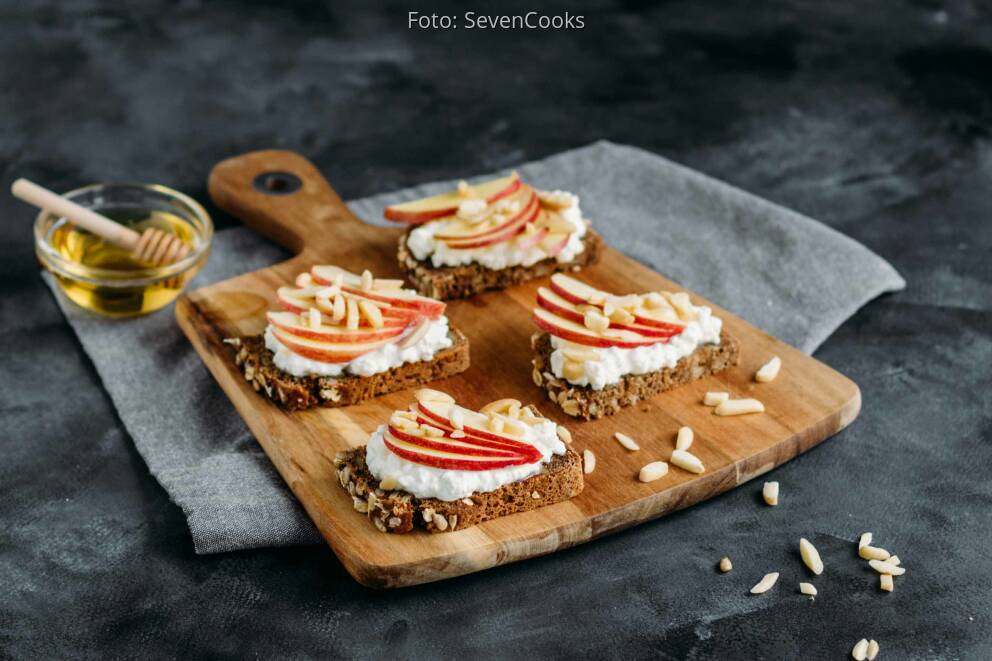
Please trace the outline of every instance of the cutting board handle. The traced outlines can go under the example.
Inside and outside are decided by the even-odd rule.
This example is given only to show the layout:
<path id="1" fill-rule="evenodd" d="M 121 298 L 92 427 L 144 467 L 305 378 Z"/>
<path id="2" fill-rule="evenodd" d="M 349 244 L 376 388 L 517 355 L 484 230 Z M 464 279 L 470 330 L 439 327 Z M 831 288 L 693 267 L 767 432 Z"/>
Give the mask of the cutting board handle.
<path id="1" fill-rule="evenodd" d="M 208 189 L 211 199 L 219 208 L 241 220 L 255 231 L 299 255 L 323 245 L 348 226 L 365 225 L 346 206 L 313 163 L 297 153 L 281 150 L 264 150 L 233 157 L 218 163 L 209 174 Z"/>

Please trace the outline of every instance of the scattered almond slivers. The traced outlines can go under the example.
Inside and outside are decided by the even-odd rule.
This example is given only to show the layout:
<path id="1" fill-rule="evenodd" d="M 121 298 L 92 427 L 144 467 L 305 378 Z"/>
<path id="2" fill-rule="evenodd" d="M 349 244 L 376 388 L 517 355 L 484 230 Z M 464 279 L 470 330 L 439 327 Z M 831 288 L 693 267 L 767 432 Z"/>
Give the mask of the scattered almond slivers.
<path id="1" fill-rule="evenodd" d="M 498 413 L 503 413 L 508 412 L 514 405 L 518 410 L 521 406 L 521 401 L 514 399 L 508 398 L 493 401 L 481 408 L 479 412 L 483 414 Z"/>
<path id="2" fill-rule="evenodd" d="M 646 483 L 654 481 L 663 477 L 668 473 L 668 464 L 663 461 L 656 461 L 645 465 L 641 469 L 638 477 L 639 481 Z"/>
<path id="3" fill-rule="evenodd" d="M 859 552 L 861 548 L 862 548 L 871 544 L 873 537 L 872 532 L 865 532 L 860 536 L 858 544 Z"/>
<path id="4" fill-rule="evenodd" d="M 318 309 L 314 308 L 309 308 L 308 313 L 308 319 L 310 328 L 315 329 L 320 328 L 322 319 L 321 318 L 321 313 Z"/>
<path id="5" fill-rule="evenodd" d="M 779 495 L 779 482 L 775 481 L 770 482 L 765 482 L 763 486 L 762 493 L 763 498 L 766 504 L 770 506 L 777 506 Z"/>
<path id="6" fill-rule="evenodd" d="M 897 555 L 892 555 L 885 561 L 890 564 L 898 566 L 901 564 L 901 560 L 899 559 Z"/>
<path id="7" fill-rule="evenodd" d="M 414 393 L 414 397 L 417 401 L 424 402 L 433 402 L 455 404 L 455 399 L 448 394 L 440 391 L 428 388 L 421 388 Z"/>
<path id="8" fill-rule="evenodd" d="M 557 435 L 561 441 L 567 444 L 571 444 L 573 440 L 572 436 L 569 430 L 563 426 L 559 425 L 557 427 Z"/>
<path id="9" fill-rule="evenodd" d="M 583 321 L 586 328 L 601 333 L 609 328 L 610 321 L 606 316 L 595 310 L 588 310 L 584 315 Z"/>
<path id="10" fill-rule="evenodd" d="M 349 298 L 346 302 L 346 327 L 350 330 L 358 330 L 360 319 L 358 305 L 356 299 Z"/>
<path id="11" fill-rule="evenodd" d="M 361 282 L 360 286 L 363 291 L 372 291 L 374 284 L 374 279 L 372 273 L 368 270 L 364 270 L 361 275 Z"/>
<path id="12" fill-rule="evenodd" d="M 735 400 L 727 400 L 718 405 L 714 410 L 715 414 L 721 416 L 733 416 L 754 413 L 760 413 L 765 411 L 764 405 L 758 399 L 739 399 Z"/>
<path id="13" fill-rule="evenodd" d="M 723 392 L 711 391 L 704 394 L 703 405 L 711 407 L 715 407 L 729 400 L 730 396 L 728 392 Z"/>
<path id="14" fill-rule="evenodd" d="M 398 343 L 397 346 L 400 350 L 403 350 L 413 346 L 421 340 L 426 334 L 430 327 L 430 321 L 427 319 L 423 319 L 412 332 L 411 332 Z"/>
<path id="15" fill-rule="evenodd" d="M 801 557 L 804 563 L 814 574 L 818 575 L 822 574 L 824 567 L 823 563 L 817 550 L 806 538 L 801 538 L 799 545 Z"/>
<path id="16" fill-rule="evenodd" d="M 726 573 L 731 571 L 733 567 L 731 561 L 729 557 L 725 557 L 720 560 L 719 564 L 719 568 L 721 572 Z"/>
<path id="17" fill-rule="evenodd" d="M 583 470 L 585 474 L 591 474 L 595 470 L 596 464 L 596 458 L 593 452 L 587 449 L 583 451 Z"/>
<path id="18" fill-rule="evenodd" d="M 686 426 L 681 426 L 677 432 L 676 445 L 675 444 L 676 450 L 688 450 L 692 445 L 694 438 L 694 434 L 692 429 Z"/>
<path id="19" fill-rule="evenodd" d="M 808 596 L 815 597 L 818 593 L 816 587 L 812 584 L 807 582 L 803 582 L 799 584 L 799 588 L 801 593 Z"/>
<path id="20" fill-rule="evenodd" d="M 629 436 L 620 432 L 616 432 L 613 437 L 625 448 L 630 451 L 638 451 L 640 448 L 638 444 Z"/>
<path id="21" fill-rule="evenodd" d="M 894 590 L 894 582 L 893 578 L 891 574 L 879 574 L 880 588 L 882 591 L 891 592 Z"/>
<path id="22" fill-rule="evenodd" d="M 880 560 L 869 560 L 869 566 L 877 572 L 881 574 L 887 574 L 895 576 L 903 575 L 907 571 L 903 567 L 894 565 Z"/>
<path id="23" fill-rule="evenodd" d="M 878 643 L 873 639 L 869 641 L 868 646 L 866 652 L 866 661 L 874 661 L 878 654 L 880 649 Z"/>
<path id="24" fill-rule="evenodd" d="M 767 574 L 755 585 L 750 590 L 750 594 L 761 594 L 771 589 L 779 578 L 779 572 L 773 572 Z"/>
<path id="25" fill-rule="evenodd" d="M 687 451 L 681 450 L 674 450 L 670 458 L 671 463 L 682 469 L 692 473 L 699 474 L 703 473 L 705 469 L 701 460 L 697 457 Z"/>
<path id="26" fill-rule="evenodd" d="M 778 356 L 774 356 L 757 371 L 755 375 L 755 381 L 761 383 L 770 382 L 776 378 L 781 368 L 781 361 Z"/>
<path id="27" fill-rule="evenodd" d="M 852 658 L 856 661 L 866 661 L 867 657 L 867 652 L 869 643 L 867 639 L 861 639 L 854 646 L 851 653 Z"/>

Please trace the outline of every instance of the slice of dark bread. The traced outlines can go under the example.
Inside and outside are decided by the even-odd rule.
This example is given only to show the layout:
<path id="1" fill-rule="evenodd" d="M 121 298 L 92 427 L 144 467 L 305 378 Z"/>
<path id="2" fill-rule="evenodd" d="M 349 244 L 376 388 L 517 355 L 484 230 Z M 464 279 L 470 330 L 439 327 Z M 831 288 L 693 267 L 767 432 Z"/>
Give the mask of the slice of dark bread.
<path id="1" fill-rule="evenodd" d="M 262 335 L 225 340 L 234 350 L 236 363 L 255 390 L 265 394 L 274 402 L 286 410 L 299 410 L 317 406 L 338 407 L 351 405 L 381 395 L 443 379 L 464 371 L 469 367 L 469 343 L 465 336 L 457 329 L 449 329 L 449 336 L 453 342 L 452 346 L 439 352 L 430 360 L 407 363 L 370 376 L 345 375 L 340 377 L 303 376 L 298 378 L 281 370 L 273 363 L 273 354 L 266 346 Z"/>
<path id="2" fill-rule="evenodd" d="M 402 235 L 399 243 L 398 256 L 399 265 L 421 295 L 443 300 L 468 298 L 485 291 L 502 289 L 560 271 L 575 271 L 599 261 L 603 247 L 602 238 L 590 228 L 583 238 L 584 250 L 570 262 L 560 263 L 554 258 L 545 259 L 530 266 L 516 266 L 495 270 L 476 264 L 457 266 L 434 267 L 429 260 L 417 260 L 409 250 L 407 243 L 408 231 Z"/>
<path id="3" fill-rule="evenodd" d="M 380 531 L 391 533 L 407 533 L 417 528 L 433 533 L 461 530 L 488 520 L 568 500 L 582 491 L 584 485 L 582 458 L 568 446 L 564 455 L 556 455 L 538 474 L 526 479 L 503 486 L 493 491 L 473 494 L 469 497 L 453 501 L 444 501 L 433 498 L 419 498 L 403 490 L 384 491 L 377 486 L 379 482 L 370 472 L 365 461 L 365 446 L 337 453 L 334 460 L 340 485 L 351 495 L 355 509 L 365 514 Z"/>
<path id="4" fill-rule="evenodd" d="M 550 399 L 558 404 L 567 415 L 587 420 L 614 414 L 623 407 L 636 405 L 640 401 L 665 391 L 715 373 L 738 364 L 740 357 L 740 344 L 725 332 L 721 333 L 719 345 L 701 345 L 691 354 L 683 358 L 672 368 L 667 368 L 641 375 L 626 375 L 620 382 L 607 386 L 601 390 L 595 390 L 587 386 L 576 386 L 561 378 L 555 377 L 551 369 L 550 358 L 553 351 L 550 335 L 542 332 L 532 336 L 532 346 L 536 354 L 533 363 L 533 377 L 535 384 L 545 389 Z"/>

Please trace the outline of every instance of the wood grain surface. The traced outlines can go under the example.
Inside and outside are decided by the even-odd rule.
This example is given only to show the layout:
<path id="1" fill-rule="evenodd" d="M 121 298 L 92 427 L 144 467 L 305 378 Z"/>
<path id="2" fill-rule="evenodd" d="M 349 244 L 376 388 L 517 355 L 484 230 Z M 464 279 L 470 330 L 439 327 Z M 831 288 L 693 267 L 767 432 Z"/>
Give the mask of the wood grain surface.
<path id="1" fill-rule="evenodd" d="M 596 472 L 586 476 L 586 489 L 571 501 L 507 517 L 454 533 L 393 535 L 381 533 L 352 507 L 351 499 L 338 483 L 332 461 L 336 451 L 362 444 L 392 410 L 405 408 L 412 399 L 410 391 L 395 393 L 354 407 L 286 413 L 254 391 L 236 368 L 223 339 L 263 331 L 265 310 L 274 308 L 275 289 L 315 263 L 332 263 L 358 272 L 366 268 L 382 278 L 399 276 L 395 255 L 400 229 L 374 227 L 355 217 L 310 162 L 293 152 L 262 150 L 218 163 L 210 175 L 209 191 L 216 204 L 262 234 L 298 253 L 286 262 L 193 291 L 179 300 L 176 313 L 180 326 L 347 570 L 362 584 L 377 587 L 400 587 L 448 578 L 570 547 L 697 503 L 753 479 L 814 446 L 849 424 L 860 411 L 860 390 L 850 379 L 692 293 L 693 303 L 710 305 L 743 347 L 740 366 L 661 395 L 600 421 L 579 422 L 566 417 L 531 381 L 530 314 L 541 281 L 448 304 L 448 317 L 470 338 L 472 366 L 467 372 L 432 386 L 451 393 L 464 405 L 475 409 L 497 398 L 515 397 L 570 428 L 576 450 L 591 449 L 597 456 Z M 621 294 L 681 287 L 620 253 L 607 248 L 602 262 L 579 275 L 594 286 Z M 695 430 L 694 452 L 705 464 L 706 472 L 697 476 L 673 467 L 665 478 L 645 485 L 636 479 L 643 464 L 670 457 L 677 429 L 684 424 Z M 728 418 L 718 417 L 700 401 L 707 390 L 726 390 L 734 397 L 756 397 L 765 403 L 767 413 Z M 287 194 L 252 185 L 258 175 L 273 171 L 293 174 L 303 182 L 299 190 Z M 780 375 L 772 383 L 754 383 L 754 371 L 775 354 L 784 361 Z M 612 438 L 617 430 L 633 436 L 642 449 L 629 453 Z"/>

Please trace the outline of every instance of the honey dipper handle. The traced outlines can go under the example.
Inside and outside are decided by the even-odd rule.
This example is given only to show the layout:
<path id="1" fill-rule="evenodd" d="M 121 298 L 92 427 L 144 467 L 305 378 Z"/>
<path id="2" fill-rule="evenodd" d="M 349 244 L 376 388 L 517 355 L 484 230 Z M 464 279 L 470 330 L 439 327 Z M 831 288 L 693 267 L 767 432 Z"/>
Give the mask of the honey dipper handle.
<path id="1" fill-rule="evenodd" d="M 24 178 L 20 178 L 13 182 L 11 189 L 14 196 L 36 207 L 64 217 L 74 224 L 99 236 L 105 240 L 129 251 L 133 251 L 141 236 L 136 232 L 106 217 L 65 198 Z"/>

